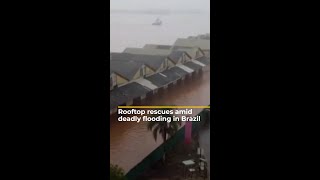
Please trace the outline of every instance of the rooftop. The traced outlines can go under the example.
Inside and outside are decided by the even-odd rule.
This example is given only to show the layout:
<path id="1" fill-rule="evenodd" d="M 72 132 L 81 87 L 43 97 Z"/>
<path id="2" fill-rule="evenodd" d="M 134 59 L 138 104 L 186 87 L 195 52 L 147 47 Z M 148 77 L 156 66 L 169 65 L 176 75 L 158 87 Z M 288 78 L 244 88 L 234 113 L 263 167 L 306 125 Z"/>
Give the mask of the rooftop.
<path id="1" fill-rule="evenodd" d="M 151 91 L 151 90 L 135 82 L 134 82 L 127 84 L 118 88 L 117 89 L 124 95 L 128 98 L 130 99 L 134 99 L 142 96 Z"/>
<path id="2" fill-rule="evenodd" d="M 130 61 L 115 61 L 111 60 L 110 63 L 110 71 L 115 73 L 119 75 L 128 80 L 132 80 L 135 74 L 139 71 L 143 64 L 138 62 Z"/>
<path id="3" fill-rule="evenodd" d="M 191 47 L 199 47 L 204 50 L 206 50 L 210 49 L 210 40 L 203 39 L 183 38 L 179 38 L 175 41 L 174 46 Z"/>
<path id="4" fill-rule="evenodd" d="M 153 83 L 155 85 L 159 87 L 165 86 L 166 85 L 170 83 L 170 79 L 166 77 L 167 76 L 160 74 L 162 73 L 158 73 L 156 74 L 155 74 L 145 78 L 146 79 Z"/>
<path id="5" fill-rule="evenodd" d="M 181 76 L 173 69 L 169 69 L 163 72 L 161 73 L 165 75 L 166 75 L 170 82 L 176 81 L 177 80 L 181 78 L 183 76 Z"/>
<path id="6" fill-rule="evenodd" d="M 171 60 L 175 62 L 176 64 L 178 62 L 181 57 L 182 57 L 185 52 L 184 51 L 180 51 L 179 50 L 175 51 L 172 51 L 169 56 Z"/>
<path id="7" fill-rule="evenodd" d="M 198 61 L 202 63 L 202 64 L 209 65 L 210 63 L 210 58 L 203 56 L 202 57 L 195 59 Z"/>
<path id="8" fill-rule="evenodd" d="M 165 50 L 170 50 L 172 46 L 170 45 L 165 45 L 151 44 L 147 44 L 143 47 L 146 48 L 160 49 Z"/>
<path id="9" fill-rule="evenodd" d="M 168 56 L 152 55 L 139 54 L 121 53 L 111 53 L 112 59 L 112 61 L 116 61 L 119 62 L 124 61 L 124 62 L 128 61 L 132 61 L 144 64 L 150 67 L 154 70 L 156 70 L 161 67 L 162 63 L 164 62 L 167 57 Z"/>
<path id="10" fill-rule="evenodd" d="M 177 66 L 173 67 L 170 69 L 169 70 L 173 71 L 178 74 L 178 75 L 182 77 L 188 74 L 188 72 L 179 67 L 175 67 Z"/>
<path id="11" fill-rule="evenodd" d="M 171 50 L 169 49 L 159 49 L 155 47 L 156 48 L 151 48 L 152 47 L 148 48 L 127 48 L 123 51 L 124 53 L 137 54 L 151 55 L 155 55 L 168 56 L 166 55 L 170 54 Z"/>
<path id="12" fill-rule="evenodd" d="M 117 87 L 116 89 L 111 90 L 110 93 L 110 109 L 113 109 L 120 105 L 125 104 L 128 100 L 128 98 L 119 91 Z"/>
<path id="13" fill-rule="evenodd" d="M 129 101 L 142 96 L 151 91 L 151 90 L 135 82 L 134 82 L 127 84 L 118 88 L 116 88 L 110 91 L 110 107 L 111 109 L 116 108 L 116 107 Z"/>
<path id="14" fill-rule="evenodd" d="M 184 65 L 194 70 L 197 70 L 202 68 L 203 67 L 193 62 L 190 61 L 184 64 Z"/>

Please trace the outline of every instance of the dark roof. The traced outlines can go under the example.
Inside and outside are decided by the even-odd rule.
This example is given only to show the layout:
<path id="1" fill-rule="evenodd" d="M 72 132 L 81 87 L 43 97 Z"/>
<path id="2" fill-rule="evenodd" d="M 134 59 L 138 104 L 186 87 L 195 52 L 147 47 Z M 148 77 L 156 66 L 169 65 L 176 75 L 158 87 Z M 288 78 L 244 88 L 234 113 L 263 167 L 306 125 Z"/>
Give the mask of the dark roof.
<path id="1" fill-rule="evenodd" d="M 152 44 L 144 44 L 146 45 L 142 48 L 146 48 L 150 49 L 149 48 L 157 49 L 168 50 L 169 50 L 173 47 L 170 45 L 166 45 Z"/>
<path id="2" fill-rule="evenodd" d="M 173 46 L 169 45 L 158 45 L 157 48 L 160 49 L 169 49 Z"/>
<path id="3" fill-rule="evenodd" d="M 110 91 L 110 109 L 113 109 L 120 105 L 125 104 L 129 99 L 121 93 L 118 89 L 119 88 L 116 88 Z"/>
<path id="4" fill-rule="evenodd" d="M 182 77 L 188 74 L 189 73 L 181 68 L 175 66 L 175 67 L 170 68 L 170 70 L 175 71 L 178 75 Z"/>
<path id="5" fill-rule="evenodd" d="M 195 40 L 194 38 L 188 39 L 183 38 L 179 38 L 175 41 L 174 46 L 178 46 L 193 47 L 200 47 L 202 49 L 210 49 L 210 40 L 200 39 L 196 38 Z"/>
<path id="6" fill-rule="evenodd" d="M 177 80 L 181 78 L 182 76 L 179 75 L 175 70 L 171 68 L 171 69 L 166 70 L 162 72 L 162 74 L 166 75 L 170 82 L 176 81 Z"/>
<path id="7" fill-rule="evenodd" d="M 151 91 L 150 89 L 135 82 L 134 82 L 127 84 L 118 88 L 121 93 L 130 99 L 134 99 L 146 94 Z"/>
<path id="8" fill-rule="evenodd" d="M 181 46 L 174 46 L 173 45 L 172 50 L 175 51 L 183 49 L 192 49 L 196 47 Z"/>
<path id="9" fill-rule="evenodd" d="M 111 60 L 114 61 L 133 61 L 142 63 L 150 67 L 155 70 L 159 69 L 160 68 L 162 63 L 164 62 L 167 57 L 166 56 L 154 55 L 135 54 L 126 53 L 112 53 L 111 56 Z"/>
<path id="10" fill-rule="evenodd" d="M 127 84 L 118 88 L 116 88 L 110 91 L 110 107 L 111 109 L 116 108 L 116 107 L 129 101 L 142 96 L 146 94 L 151 91 L 151 90 L 135 82 L 133 82 L 128 84 Z"/>
<path id="11" fill-rule="evenodd" d="M 202 68 L 203 67 L 193 62 L 190 61 L 184 64 L 184 65 L 194 70 L 197 70 Z"/>
<path id="12" fill-rule="evenodd" d="M 202 57 L 195 59 L 198 61 L 206 65 L 209 65 L 210 63 L 210 58 L 203 56 Z"/>
<path id="13" fill-rule="evenodd" d="M 115 61 L 111 60 L 110 63 L 110 71 L 114 72 L 123 77 L 127 79 L 128 80 L 132 80 L 132 79 L 134 76 L 139 70 L 142 66 L 143 64 L 138 62 L 130 61 L 124 62 L 126 61 Z"/>
<path id="14" fill-rule="evenodd" d="M 145 78 L 150 81 L 155 85 L 159 87 L 165 86 L 166 85 L 170 83 L 179 79 L 189 73 L 187 72 L 182 69 L 178 67 L 173 67 L 160 73 L 158 73 L 148 77 Z"/>
<path id="15" fill-rule="evenodd" d="M 182 57 L 185 52 L 183 51 L 172 51 L 169 56 L 170 58 L 171 60 L 172 58 L 172 62 L 173 60 L 176 64 L 178 62 L 181 57 Z"/>
<path id="16" fill-rule="evenodd" d="M 166 77 L 160 74 L 160 73 L 156 73 L 158 74 L 155 74 L 145 78 L 146 79 L 153 83 L 155 85 L 159 87 L 165 86 L 166 85 L 170 83 L 170 80 Z"/>

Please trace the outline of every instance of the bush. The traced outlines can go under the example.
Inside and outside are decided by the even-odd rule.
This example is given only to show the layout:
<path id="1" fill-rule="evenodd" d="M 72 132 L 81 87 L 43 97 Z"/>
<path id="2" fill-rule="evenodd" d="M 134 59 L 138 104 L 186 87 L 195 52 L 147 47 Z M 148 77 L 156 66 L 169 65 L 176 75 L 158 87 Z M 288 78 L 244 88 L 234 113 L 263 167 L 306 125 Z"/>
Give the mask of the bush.
<path id="1" fill-rule="evenodd" d="M 114 165 L 110 164 L 110 180 L 126 180 L 125 173 L 124 175 L 124 170 L 117 165 Z"/>

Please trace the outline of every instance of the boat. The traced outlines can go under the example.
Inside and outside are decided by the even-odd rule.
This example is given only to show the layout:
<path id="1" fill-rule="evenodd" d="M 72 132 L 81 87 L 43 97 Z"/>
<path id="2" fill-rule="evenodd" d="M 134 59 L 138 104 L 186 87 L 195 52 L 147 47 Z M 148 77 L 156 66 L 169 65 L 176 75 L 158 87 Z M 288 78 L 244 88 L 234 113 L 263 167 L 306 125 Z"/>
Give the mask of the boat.
<path id="1" fill-rule="evenodd" d="M 162 25 L 162 22 L 158 17 L 155 22 L 151 24 L 154 25 L 159 25 L 157 26 Z"/>

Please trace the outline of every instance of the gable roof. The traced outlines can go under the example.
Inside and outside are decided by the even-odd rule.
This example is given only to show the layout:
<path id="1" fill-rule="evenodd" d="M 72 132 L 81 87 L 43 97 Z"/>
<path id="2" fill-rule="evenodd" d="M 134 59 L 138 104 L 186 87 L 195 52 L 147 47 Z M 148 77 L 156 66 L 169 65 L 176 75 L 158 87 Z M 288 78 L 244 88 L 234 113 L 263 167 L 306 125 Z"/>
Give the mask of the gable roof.
<path id="1" fill-rule="evenodd" d="M 176 81 L 177 80 L 181 78 L 183 76 L 181 76 L 173 69 L 169 69 L 163 72 L 161 73 L 165 75 L 166 75 L 170 82 Z"/>
<path id="2" fill-rule="evenodd" d="M 200 34 L 196 36 L 189 36 L 188 39 L 201 39 L 210 40 L 210 33 L 205 33 L 207 34 Z"/>
<path id="3" fill-rule="evenodd" d="M 199 47 L 204 50 L 209 50 L 210 48 L 210 40 L 203 39 L 183 38 L 179 38 L 175 41 L 174 46 L 191 47 Z"/>
<path id="4" fill-rule="evenodd" d="M 175 81 L 188 74 L 188 72 L 180 68 L 175 66 L 176 67 L 173 67 L 160 73 L 155 74 L 148 77 L 145 78 L 155 85 L 159 87 L 162 87 L 174 81 Z"/>
<path id="5" fill-rule="evenodd" d="M 152 90 L 148 88 L 139 84 L 140 83 L 133 82 L 128 84 L 127 84 L 118 88 L 118 92 L 119 91 L 128 98 L 130 99 L 134 99 L 142 96 L 146 94 Z"/>
<path id="6" fill-rule="evenodd" d="M 155 74 L 145 78 L 146 79 L 153 83 L 155 85 L 159 87 L 165 86 L 166 85 L 170 83 L 170 80 L 166 77 L 165 76 L 160 74 L 161 73 L 157 73 Z"/>
<path id="7" fill-rule="evenodd" d="M 166 45 L 152 44 L 147 44 L 142 48 L 146 48 L 159 49 L 166 50 L 170 50 L 172 46 L 170 45 Z"/>
<path id="8" fill-rule="evenodd" d="M 202 63 L 202 64 L 209 65 L 210 63 L 210 58 L 203 56 L 202 57 L 195 59 L 198 61 Z"/>
<path id="9" fill-rule="evenodd" d="M 195 56 L 196 54 L 195 55 L 196 50 L 197 50 L 203 53 L 204 55 L 204 53 L 201 48 L 197 47 L 193 47 L 177 46 L 173 46 L 172 49 L 172 51 L 183 51 L 187 53 L 185 54 L 188 54 L 191 58 L 191 56 Z"/>
<path id="10" fill-rule="evenodd" d="M 203 67 L 193 62 L 190 61 L 184 64 L 184 65 L 194 70 L 197 70 L 202 68 Z"/>
<path id="11" fill-rule="evenodd" d="M 169 70 L 173 71 L 178 74 L 178 75 L 182 77 L 188 74 L 188 72 L 179 67 L 175 66 L 170 69 Z"/>
<path id="12" fill-rule="evenodd" d="M 168 56 L 166 55 L 170 54 L 171 50 L 169 49 L 165 49 L 149 48 L 127 48 L 122 52 L 125 53 L 136 54 L 151 55 L 155 55 Z"/>
<path id="13" fill-rule="evenodd" d="M 184 53 L 191 58 L 191 55 L 188 53 L 193 53 L 193 52 L 196 47 L 175 47 L 166 45 L 148 44 L 143 48 L 126 48 L 124 51 L 124 53 L 134 54 L 153 55 L 168 56 L 170 60 L 171 60 L 175 63 L 177 63 L 179 61 L 180 57 L 182 57 Z M 167 48 L 162 48 L 165 47 Z"/>
<path id="14" fill-rule="evenodd" d="M 110 91 L 110 109 L 113 109 L 120 105 L 124 104 L 129 101 L 136 98 L 140 97 L 151 91 L 151 90 L 135 82 L 124 85 L 118 88 L 116 88 Z"/>
<path id="15" fill-rule="evenodd" d="M 147 44 L 143 47 L 145 48 L 139 48 L 144 50 L 138 50 L 138 48 L 134 49 L 129 49 L 125 52 L 134 51 L 137 53 L 137 51 L 143 51 L 147 54 L 151 54 L 162 53 L 166 55 L 175 63 L 177 63 L 180 58 L 183 54 L 184 53 L 191 58 L 192 58 L 191 55 L 193 54 L 196 47 L 187 47 L 175 46 L 165 45 L 151 44 Z"/>
<path id="16" fill-rule="evenodd" d="M 110 63 L 110 71 L 115 73 L 118 75 L 119 75 L 129 81 L 133 79 L 134 75 L 140 70 L 143 64 L 138 62 L 130 61 L 117 61 L 111 60 Z"/>
<path id="17" fill-rule="evenodd" d="M 120 105 L 121 105 L 127 102 L 128 100 L 128 98 L 119 91 L 118 88 L 116 88 L 110 91 L 110 109 L 113 109 Z"/>
<path id="18" fill-rule="evenodd" d="M 186 52 L 182 51 L 172 51 L 169 56 L 171 60 L 175 63 L 177 63 L 182 56 L 183 58 L 183 54 Z"/>
<path id="19" fill-rule="evenodd" d="M 112 53 L 112 61 L 132 61 L 144 64 L 154 70 L 156 70 L 160 68 L 162 64 L 166 60 L 167 56 L 153 55 L 138 54 L 122 53 Z"/>
<path id="20" fill-rule="evenodd" d="M 124 85 L 118 88 L 116 88 L 110 91 L 110 109 L 116 108 L 116 107 L 129 101 L 142 96 L 151 91 L 151 90 L 135 82 Z"/>

